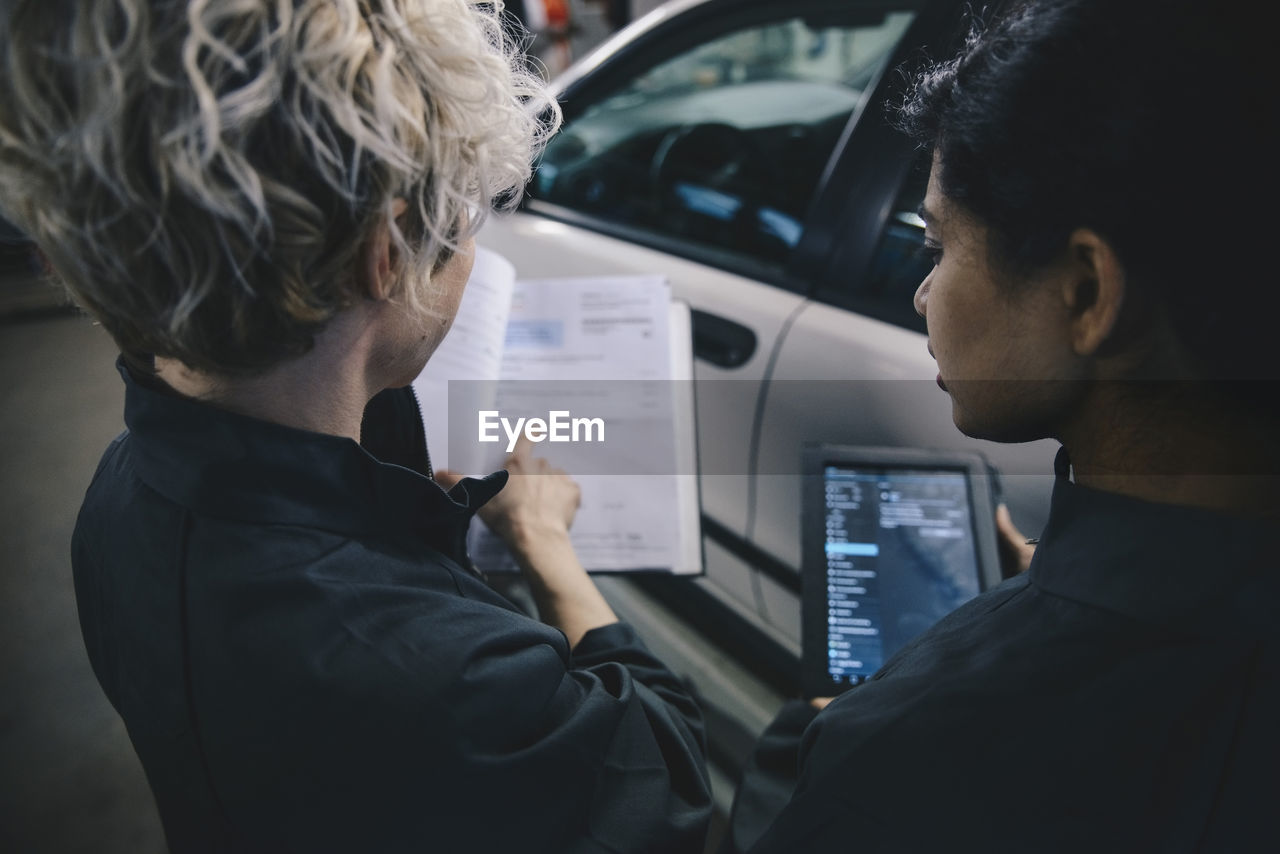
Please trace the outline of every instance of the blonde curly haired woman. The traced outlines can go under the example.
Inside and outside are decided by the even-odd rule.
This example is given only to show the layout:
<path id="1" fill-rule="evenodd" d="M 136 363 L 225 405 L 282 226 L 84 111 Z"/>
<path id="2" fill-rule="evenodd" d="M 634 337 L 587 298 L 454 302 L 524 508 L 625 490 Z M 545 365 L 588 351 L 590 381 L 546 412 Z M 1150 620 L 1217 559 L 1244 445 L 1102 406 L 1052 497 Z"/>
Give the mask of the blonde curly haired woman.
<path id="1" fill-rule="evenodd" d="M 516 201 L 537 150 L 558 123 L 558 109 L 512 49 L 499 5 L 446 0 L 85 0 L 6 3 L 0 30 L 7 94 L 0 106 L 0 176 L 5 214 L 32 236 L 78 302 L 95 316 L 120 345 L 128 430 L 108 449 L 83 504 L 72 550 L 86 648 L 102 686 L 124 720 L 151 783 L 172 851 L 700 851 L 709 809 L 700 716 L 682 686 L 611 612 L 574 556 L 566 535 L 579 499 L 575 484 L 519 450 L 505 470 L 483 479 L 432 478 L 417 403 L 407 387 L 448 330 L 472 265 L 475 232 L 491 208 Z M 463 540 L 477 510 L 506 538 L 521 561 L 545 624 L 526 617 L 472 573 Z"/>

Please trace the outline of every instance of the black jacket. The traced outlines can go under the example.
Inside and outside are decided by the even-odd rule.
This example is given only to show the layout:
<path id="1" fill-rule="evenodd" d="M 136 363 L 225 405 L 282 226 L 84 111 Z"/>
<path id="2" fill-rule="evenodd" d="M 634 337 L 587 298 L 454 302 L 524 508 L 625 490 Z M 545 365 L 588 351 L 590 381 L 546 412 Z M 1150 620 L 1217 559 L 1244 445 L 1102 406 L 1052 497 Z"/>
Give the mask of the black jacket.
<path id="1" fill-rule="evenodd" d="M 629 627 L 620 624 L 593 630 L 571 651 L 563 634 L 522 614 L 470 570 L 463 542 L 470 518 L 506 481 L 506 472 L 461 482 L 447 494 L 429 478 L 417 409 L 407 389 L 382 394 L 366 412 L 364 445 L 270 424 L 206 406 L 132 379 L 125 368 L 127 430 L 107 451 L 84 502 L 72 546 L 81 624 L 91 661 L 107 695 L 124 719 L 153 789 L 173 852 L 700 851 L 710 808 L 700 715 L 677 679 L 649 654 Z"/>
<path id="2" fill-rule="evenodd" d="M 1276 522 L 1233 518 L 1183 507 L 1143 502 L 1069 483 L 1062 456 L 1049 520 L 1029 571 L 968 602 L 900 651 L 869 681 L 846 692 L 819 714 L 798 703 L 787 707 L 761 741 L 736 803 L 726 852 L 938 852 L 1222 852 L 1228 854 L 1280 851 L 1280 653 L 1280 564 Z"/>

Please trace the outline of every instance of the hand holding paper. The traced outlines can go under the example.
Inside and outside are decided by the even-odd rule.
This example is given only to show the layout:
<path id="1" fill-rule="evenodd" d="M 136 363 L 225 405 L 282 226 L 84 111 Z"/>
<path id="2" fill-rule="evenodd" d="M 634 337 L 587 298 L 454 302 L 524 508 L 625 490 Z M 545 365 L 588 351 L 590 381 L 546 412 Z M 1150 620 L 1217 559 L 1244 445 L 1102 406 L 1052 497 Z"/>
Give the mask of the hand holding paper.
<path id="1" fill-rule="evenodd" d="M 572 647 L 591 629 L 617 622 L 617 618 L 587 574 L 576 554 L 568 533 L 580 502 L 580 491 L 576 483 L 564 472 L 551 466 L 546 459 L 531 456 L 532 443 L 522 439 L 503 465 L 510 475 L 507 486 L 478 511 L 488 527 L 504 541 L 526 576 L 541 619 L 563 631 Z M 436 480 L 447 489 L 463 477 L 460 473 L 444 471 L 436 474 Z"/>
<path id="2" fill-rule="evenodd" d="M 481 508 L 479 514 L 491 530 L 516 553 L 529 541 L 547 537 L 567 536 L 580 503 L 581 491 L 576 482 L 563 470 L 553 467 L 546 458 L 532 456 L 532 443 L 522 437 L 502 467 L 509 472 L 509 479 L 503 490 Z M 437 474 L 438 481 L 443 476 L 455 482 L 463 476 L 450 471 Z"/>
<path id="3" fill-rule="evenodd" d="M 518 281 L 513 266 L 494 252 L 480 248 L 452 330 L 415 382 L 433 462 L 466 475 L 480 475 L 500 467 L 507 447 L 520 436 L 536 455 L 571 473 L 582 496 L 572 535 L 573 548 L 590 571 L 654 570 L 693 575 L 702 571 L 695 429 L 692 396 L 692 356 L 690 314 L 687 304 L 672 301 L 669 283 L 661 276 L 576 277 Z M 515 571 L 509 532 L 497 531 L 484 511 L 471 539 L 472 558 L 487 572 Z"/>

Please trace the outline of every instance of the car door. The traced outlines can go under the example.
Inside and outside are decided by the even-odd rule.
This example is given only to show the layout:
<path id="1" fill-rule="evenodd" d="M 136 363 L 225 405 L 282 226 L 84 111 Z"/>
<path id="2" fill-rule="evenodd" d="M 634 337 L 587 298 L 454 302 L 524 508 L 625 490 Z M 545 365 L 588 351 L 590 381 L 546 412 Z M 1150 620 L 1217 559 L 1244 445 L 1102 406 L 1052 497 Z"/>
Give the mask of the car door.
<path id="1" fill-rule="evenodd" d="M 758 448 L 762 393 L 788 326 L 801 316 L 820 260 L 809 250 L 812 208 L 825 176 L 886 72 L 907 50 L 923 4 L 808 0 L 786 4 L 747 2 L 672 2 L 624 32 L 566 74 L 562 98 L 566 123 L 541 160 L 520 213 L 490 221 L 479 240 L 508 256 L 522 276 L 662 272 L 693 309 L 701 500 L 704 518 L 706 577 L 696 581 L 793 654 L 799 650 L 795 637 L 761 620 L 760 569 L 748 550 L 754 505 L 752 466 Z"/>

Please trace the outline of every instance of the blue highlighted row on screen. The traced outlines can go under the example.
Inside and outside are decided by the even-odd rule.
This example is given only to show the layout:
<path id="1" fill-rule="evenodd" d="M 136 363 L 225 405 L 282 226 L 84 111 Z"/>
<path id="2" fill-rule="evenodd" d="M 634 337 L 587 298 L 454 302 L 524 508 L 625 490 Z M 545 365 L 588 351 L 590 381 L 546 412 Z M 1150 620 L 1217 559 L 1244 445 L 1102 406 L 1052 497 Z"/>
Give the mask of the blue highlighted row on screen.
<path id="1" fill-rule="evenodd" d="M 878 556 L 879 550 L 878 544 L 874 543 L 844 542 L 826 542 L 825 549 L 828 554 L 832 553 L 859 556 L 873 557 Z"/>

